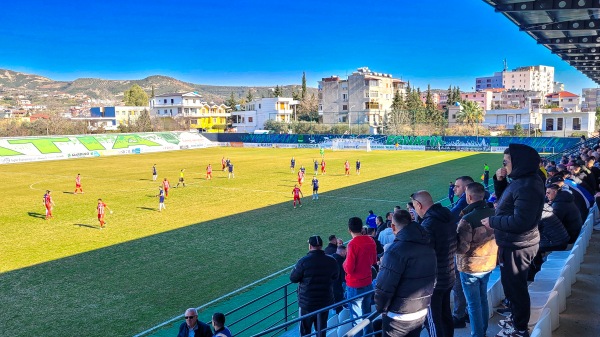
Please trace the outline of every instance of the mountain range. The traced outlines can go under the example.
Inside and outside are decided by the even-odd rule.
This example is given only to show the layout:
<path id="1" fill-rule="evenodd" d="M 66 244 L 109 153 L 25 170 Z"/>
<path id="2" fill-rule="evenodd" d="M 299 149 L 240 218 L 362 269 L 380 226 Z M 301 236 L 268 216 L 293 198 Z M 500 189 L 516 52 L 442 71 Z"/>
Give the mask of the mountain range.
<path id="1" fill-rule="evenodd" d="M 5 96 L 7 91 L 28 96 L 35 100 L 35 95 L 56 93 L 77 94 L 84 94 L 92 98 L 113 100 L 118 102 L 122 99 L 124 91 L 136 83 L 150 95 L 153 87 L 156 95 L 167 93 L 194 91 L 201 95 L 205 101 L 221 103 L 230 98 L 232 91 L 237 100 L 245 98 L 250 90 L 254 98 L 269 97 L 274 87 L 246 86 L 222 86 L 199 84 L 181 81 L 175 78 L 161 75 L 155 75 L 137 80 L 113 80 L 94 78 L 79 78 L 72 81 L 56 81 L 49 78 L 33 74 L 28 74 L 0 68 L 0 94 Z M 301 92 L 301 85 L 280 85 L 284 97 L 291 97 L 293 91 Z M 317 88 L 306 88 L 309 94 L 317 94 Z M 299 74 L 299 83 L 301 78 L 301 74 Z"/>

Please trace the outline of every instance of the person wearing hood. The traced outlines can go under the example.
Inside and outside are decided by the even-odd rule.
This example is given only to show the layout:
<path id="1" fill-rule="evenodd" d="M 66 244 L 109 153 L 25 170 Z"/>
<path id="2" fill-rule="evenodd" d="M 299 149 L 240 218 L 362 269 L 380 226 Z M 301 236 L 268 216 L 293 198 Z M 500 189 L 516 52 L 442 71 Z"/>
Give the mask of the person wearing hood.
<path id="1" fill-rule="evenodd" d="M 430 245 L 434 250 L 436 254 L 437 268 L 437 279 L 433 294 L 431 298 L 431 303 L 428 314 L 429 328 L 430 336 L 437 337 L 441 336 L 446 337 L 452 337 L 454 334 L 454 327 L 452 313 L 450 305 L 450 294 L 455 282 L 455 256 L 457 243 L 456 236 L 456 232 L 457 224 L 450 210 L 438 203 L 434 203 L 430 193 L 424 190 L 415 192 L 411 196 L 411 200 L 418 215 L 422 220 L 420 224 L 429 236 L 430 240 Z"/>
<path id="2" fill-rule="evenodd" d="M 429 306 L 434 289 L 437 271 L 435 251 L 429 246 L 430 240 L 424 229 L 411 219 L 410 213 L 404 210 L 400 210 L 393 213 L 391 228 L 396 237 L 383 255 L 375 289 L 374 299 L 378 311 L 382 313 L 382 328 L 383 336 L 391 336 L 400 337 L 405 336 L 416 337 L 420 335 L 421 328 L 426 318 Z"/>
<path id="3" fill-rule="evenodd" d="M 501 320 L 499 324 L 503 329 L 495 336 L 500 337 L 529 337 L 528 324 L 530 317 L 530 297 L 528 291 L 527 279 L 529 267 L 538 250 L 540 237 L 538 230 L 538 224 L 540 220 L 544 203 L 544 183 L 538 174 L 540 158 L 536 150 L 526 145 L 520 144 L 511 144 L 504 152 L 503 167 L 497 170 L 493 178 L 495 191 L 498 198 L 498 204 L 494 215 L 480 221 L 485 226 L 493 229 L 498 249 L 498 260 L 500 267 L 502 284 L 507 298 L 511 304 L 512 318 L 507 320 Z"/>

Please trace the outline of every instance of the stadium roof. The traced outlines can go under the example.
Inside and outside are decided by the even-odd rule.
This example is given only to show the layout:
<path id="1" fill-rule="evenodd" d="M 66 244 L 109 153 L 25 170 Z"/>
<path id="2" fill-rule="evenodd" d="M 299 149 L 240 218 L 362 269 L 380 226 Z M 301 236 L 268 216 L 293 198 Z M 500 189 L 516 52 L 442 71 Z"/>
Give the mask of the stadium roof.
<path id="1" fill-rule="evenodd" d="M 545 47 L 595 82 L 600 85 L 600 1 L 595 0 L 482 0 L 494 7 L 496 12 L 500 12 L 518 26 L 520 30 L 524 31 Z"/>

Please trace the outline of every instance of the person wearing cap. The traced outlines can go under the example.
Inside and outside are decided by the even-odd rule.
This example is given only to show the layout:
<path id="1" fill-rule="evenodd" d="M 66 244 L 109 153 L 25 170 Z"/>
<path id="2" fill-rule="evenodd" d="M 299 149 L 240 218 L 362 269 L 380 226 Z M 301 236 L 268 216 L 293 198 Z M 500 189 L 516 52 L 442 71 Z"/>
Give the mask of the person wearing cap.
<path id="1" fill-rule="evenodd" d="M 538 175 L 540 159 L 539 155 L 535 149 L 527 145 L 511 143 L 504 153 L 503 167 L 497 170 L 493 178 L 495 192 L 498 197 L 498 204 L 495 211 L 495 215 L 485 218 L 480 222 L 485 226 L 493 229 L 498 249 L 498 258 L 501 275 L 501 281 L 505 294 L 511 305 L 512 318 L 499 321 L 502 329 L 496 336 L 501 337 L 529 337 L 528 324 L 531 314 L 530 310 L 531 302 L 528 290 L 527 278 L 530 265 L 532 260 L 537 253 L 540 239 L 538 227 L 545 201 L 544 181 Z"/>
<path id="2" fill-rule="evenodd" d="M 322 248 L 323 242 L 320 236 L 314 235 L 309 238 L 308 243 L 309 253 L 300 259 L 296 264 L 290 275 L 290 281 L 294 283 L 298 283 L 298 294 L 299 316 L 303 316 L 331 305 L 334 303 L 333 283 L 339 276 L 339 269 L 338 264 L 334 258 L 326 254 Z M 317 332 L 316 336 L 321 337 L 325 337 L 328 314 L 328 310 L 321 313 L 304 318 L 300 321 L 300 336 L 310 334 L 313 326 Z"/>
<path id="3" fill-rule="evenodd" d="M 573 195 L 567 191 L 562 190 L 558 184 L 555 183 L 546 184 L 546 196 L 548 203 L 552 207 L 552 211 L 561 222 L 569 236 L 568 243 L 574 243 L 578 236 L 583 225 L 583 221 L 579 210 L 575 204 Z"/>

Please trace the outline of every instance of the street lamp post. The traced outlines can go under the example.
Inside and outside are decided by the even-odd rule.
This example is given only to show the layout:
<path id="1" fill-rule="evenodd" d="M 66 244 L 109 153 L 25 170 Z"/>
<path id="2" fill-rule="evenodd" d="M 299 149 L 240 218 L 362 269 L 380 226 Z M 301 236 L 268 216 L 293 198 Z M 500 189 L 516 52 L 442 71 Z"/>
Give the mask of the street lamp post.
<path id="1" fill-rule="evenodd" d="M 348 112 L 348 119 L 349 133 L 352 134 L 351 129 L 351 109 L 355 107 L 355 105 L 353 105 L 349 107 Z"/>

